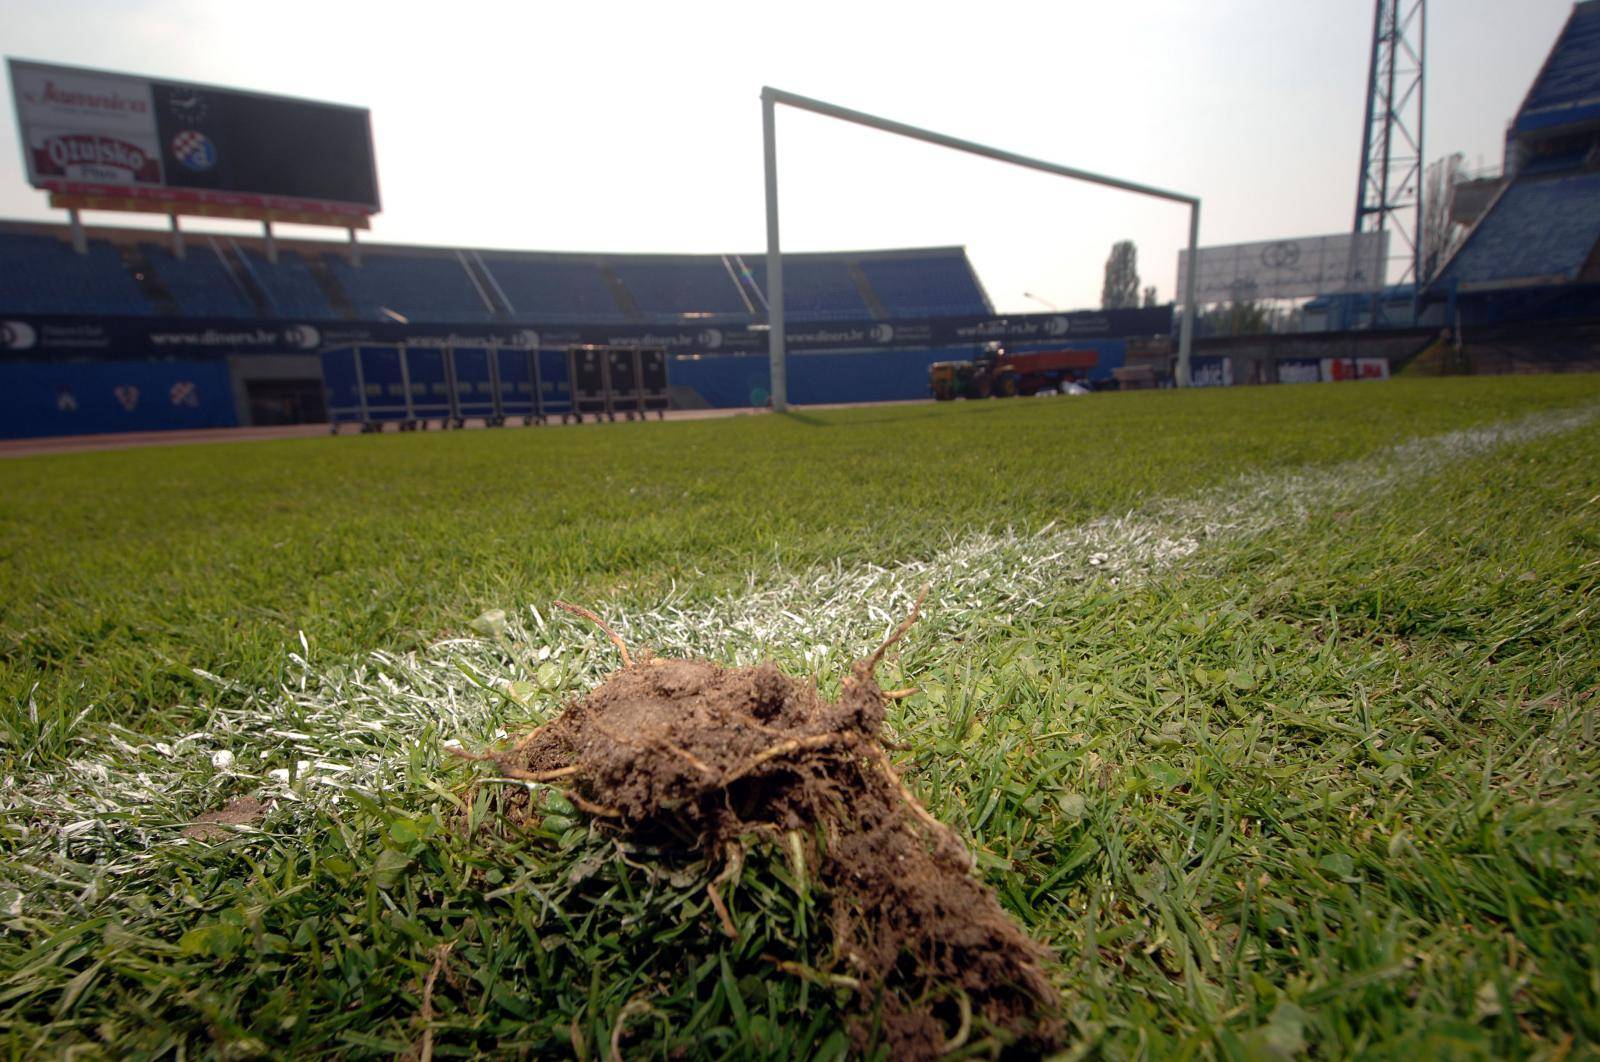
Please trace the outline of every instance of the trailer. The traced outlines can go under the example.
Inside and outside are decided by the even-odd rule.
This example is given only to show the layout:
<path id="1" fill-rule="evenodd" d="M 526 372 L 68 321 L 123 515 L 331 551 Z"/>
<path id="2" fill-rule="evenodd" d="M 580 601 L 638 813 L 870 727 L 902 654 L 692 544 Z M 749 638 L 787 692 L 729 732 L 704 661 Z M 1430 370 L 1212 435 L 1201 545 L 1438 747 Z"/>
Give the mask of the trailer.
<path id="1" fill-rule="evenodd" d="M 320 353 L 331 430 L 337 433 L 343 424 L 356 423 L 362 432 L 379 432 L 392 422 L 401 430 L 418 430 L 436 420 L 441 427 L 462 428 L 468 419 L 481 419 L 486 426 L 501 426 L 516 418 L 526 425 L 546 423 L 553 416 L 581 421 L 584 414 L 614 421 L 619 412 L 630 419 L 668 408 L 665 351 L 587 345 L 561 350 L 542 350 L 483 343 L 438 344 L 364 343 L 324 348 Z"/>
<path id="2" fill-rule="evenodd" d="M 560 350 L 540 350 L 532 352 L 538 390 L 539 409 L 545 418 L 559 416 L 563 425 L 576 413 L 568 353 Z"/>
<path id="3" fill-rule="evenodd" d="M 661 420 L 670 403 L 667 381 L 667 357 L 664 348 L 610 348 L 607 360 L 608 379 L 611 392 L 613 412 L 622 412 L 627 419 L 645 419 L 651 411 Z"/>
<path id="4" fill-rule="evenodd" d="M 501 347 L 493 350 L 496 388 L 495 397 L 498 423 L 504 424 L 519 417 L 523 425 L 546 423 L 540 367 L 540 351 L 521 348 Z"/>
<path id="5" fill-rule="evenodd" d="M 1009 353 L 999 343 L 988 343 L 973 360 L 935 362 L 929 368 L 930 387 L 936 400 L 947 401 L 960 397 L 970 398 L 1007 397 L 1066 389 L 1084 379 L 1099 362 L 1100 353 L 1093 349 L 1066 349 Z"/>
<path id="6" fill-rule="evenodd" d="M 343 423 L 357 423 L 363 433 L 381 431 L 387 423 L 395 423 L 400 430 L 408 430 L 416 425 L 405 347 L 400 344 L 371 343 L 329 348 L 321 351 L 321 357 L 331 431 L 336 433 Z"/>
<path id="7" fill-rule="evenodd" d="M 618 412 L 630 421 L 643 414 L 643 405 L 639 382 L 638 349 L 629 347 L 612 347 L 605 350 L 606 370 L 606 379 L 610 400 L 612 420 Z"/>
<path id="8" fill-rule="evenodd" d="M 450 347 L 447 352 L 451 383 L 451 415 L 455 428 L 462 428 L 468 418 L 482 419 L 487 426 L 496 426 L 498 414 L 496 395 L 497 388 L 491 346 L 463 345 Z"/>
<path id="9" fill-rule="evenodd" d="M 661 348 L 649 349 L 638 350 L 638 378 L 640 387 L 642 412 L 655 412 L 659 419 L 664 419 L 664 413 L 670 406 L 666 350 Z"/>
<path id="10" fill-rule="evenodd" d="M 580 345 L 568 349 L 568 376 L 573 414 L 580 422 L 584 414 L 615 421 L 619 412 L 626 419 L 643 419 L 652 411 L 661 419 L 671 403 L 667 380 L 667 358 L 665 349 L 624 346 Z"/>
<path id="11" fill-rule="evenodd" d="M 571 390 L 571 402 L 573 418 L 581 423 L 586 413 L 597 420 L 606 419 L 615 420 L 609 372 L 609 348 L 598 346 L 574 346 L 568 349 L 568 377 Z"/>
<path id="12" fill-rule="evenodd" d="M 429 419 L 436 419 L 442 427 L 446 426 L 452 410 L 452 397 L 445 351 L 437 347 L 419 347 L 407 345 L 403 349 L 407 391 L 410 403 L 409 416 L 410 426 L 425 430 Z"/>

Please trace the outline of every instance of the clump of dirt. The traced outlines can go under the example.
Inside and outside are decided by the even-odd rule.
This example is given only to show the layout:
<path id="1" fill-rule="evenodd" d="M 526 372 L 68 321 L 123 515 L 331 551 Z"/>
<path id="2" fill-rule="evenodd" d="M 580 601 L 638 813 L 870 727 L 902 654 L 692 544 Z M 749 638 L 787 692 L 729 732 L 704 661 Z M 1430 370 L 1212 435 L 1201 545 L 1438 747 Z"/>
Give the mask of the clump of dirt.
<path id="1" fill-rule="evenodd" d="M 236 798 L 222 808 L 201 813 L 182 832 L 182 836 L 199 841 L 209 842 L 225 839 L 232 834 L 231 826 L 252 825 L 261 820 L 266 812 L 265 806 L 254 797 L 245 796 Z"/>
<path id="2" fill-rule="evenodd" d="M 857 1041 L 869 1039 L 874 1010 L 895 1058 L 934 1056 L 966 1041 L 976 1016 L 1021 1045 L 1042 1049 L 1059 1040 L 1058 995 L 1042 970 L 1049 953 L 1022 933 L 975 874 L 973 860 L 956 834 L 926 811 L 900 780 L 881 742 L 888 695 L 873 676 L 884 652 L 915 621 L 917 609 L 877 652 L 852 666 L 838 701 L 826 701 L 811 683 L 785 674 L 771 663 L 732 669 L 703 660 L 650 657 L 634 662 L 622 641 L 589 611 L 563 605 L 601 625 L 622 650 L 624 665 L 589 695 L 570 704 L 559 717 L 488 757 L 506 776 L 559 784 L 578 807 L 617 828 L 683 847 L 686 855 L 725 861 L 725 870 L 707 889 L 726 932 L 737 935 L 717 887 L 738 873 L 741 837 L 794 831 L 817 842 L 808 860 L 827 898 L 833 957 L 829 982 L 855 987 Z"/>

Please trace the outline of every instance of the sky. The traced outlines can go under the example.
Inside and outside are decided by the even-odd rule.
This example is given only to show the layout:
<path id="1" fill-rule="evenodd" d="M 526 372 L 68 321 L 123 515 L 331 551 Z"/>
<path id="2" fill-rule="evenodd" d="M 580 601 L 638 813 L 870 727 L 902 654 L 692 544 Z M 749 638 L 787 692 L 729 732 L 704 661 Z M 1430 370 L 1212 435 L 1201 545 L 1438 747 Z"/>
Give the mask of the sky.
<path id="1" fill-rule="evenodd" d="M 357 104 L 371 109 L 383 208 L 364 240 L 516 249 L 759 253 L 766 248 L 759 90 L 764 84 L 1063 164 L 1200 196 L 1201 246 L 1349 231 L 1353 214 L 1373 16 L 1368 0 L 1051 0 L 1047 2 L 698 2 L 355 2 L 351 0 L 2 0 L 0 37 L 8 56 Z M 1110 244 L 1134 239 L 1143 281 L 1171 299 L 1187 208 L 989 162 L 793 110 L 779 110 L 778 143 L 783 249 L 793 251 L 964 244 L 999 311 L 1096 306 Z M 1504 131 L 1572 7 L 1568 0 L 1436 0 L 1429 8 L 1426 157 L 1462 152 L 1469 168 L 1499 166 Z M 0 123 L 0 217 L 62 219 L 25 180 L 14 117 Z M 91 223 L 137 224 L 127 215 L 85 215 Z M 285 234 L 344 238 L 341 231 L 284 228 Z M 186 228 L 239 231 L 237 226 L 195 219 Z"/>

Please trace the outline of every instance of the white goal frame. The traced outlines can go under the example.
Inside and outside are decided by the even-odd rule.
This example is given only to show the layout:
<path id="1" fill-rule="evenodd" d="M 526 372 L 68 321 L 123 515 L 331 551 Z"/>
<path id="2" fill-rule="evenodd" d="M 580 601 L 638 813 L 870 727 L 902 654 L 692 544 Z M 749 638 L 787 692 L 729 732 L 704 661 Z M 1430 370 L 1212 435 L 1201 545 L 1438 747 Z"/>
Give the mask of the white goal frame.
<path id="1" fill-rule="evenodd" d="M 787 408 L 787 390 L 783 264 L 780 247 L 775 112 L 779 104 L 1028 169 L 1188 205 L 1190 209 L 1188 248 L 1191 262 L 1197 262 L 1200 198 L 1032 158 L 766 86 L 762 90 L 767 247 L 767 290 L 772 408 L 780 411 Z M 1187 279 L 1176 372 L 1178 386 L 1189 386 L 1190 360 L 1195 309 L 1195 285 L 1197 270 L 1191 268 Z"/>

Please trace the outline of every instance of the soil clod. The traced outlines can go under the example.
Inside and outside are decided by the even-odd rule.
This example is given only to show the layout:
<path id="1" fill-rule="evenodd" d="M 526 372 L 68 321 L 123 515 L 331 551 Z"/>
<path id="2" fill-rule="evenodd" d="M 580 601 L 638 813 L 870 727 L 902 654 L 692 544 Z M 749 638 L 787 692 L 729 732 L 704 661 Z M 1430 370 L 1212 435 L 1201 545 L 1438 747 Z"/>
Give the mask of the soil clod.
<path id="1" fill-rule="evenodd" d="M 806 858 L 826 899 L 832 960 L 809 975 L 836 985 L 856 985 L 854 1035 L 863 1046 L 877 1023 L 895 1058 L 935 1056 L 965 1042 L 977 1026 L 1019 1046 L 1047 1047 L 1059 1038 L 1058 995 L 1043 971 L 1049 952 L 1024 934 L 974 873 L 972 858 L 956 833 L 928 812 L 902 782 L 884 749 L 881 736 L 889 697 L 876 683 L 874 667 L 917 617 L 916 608 L 881 647 L 853 666 L 838 701 L 826 701 L 812 683 L 786 675 L 770 662 L 746 668 L 636 654 L 600 686 L 532 734 L 488 758 L 507 776 L 558 783 L 578 807 L 621 829 L 722 868 L 706 889 L 724 932 L 737 936 L 737 924 L 725 901 L 727 884 L 738 878 L 746 837 L 805 838 Z"/>
<path id="2" fill-rule="evenodd" d="M 200 814 L 182 832 L 182 836 L 190 839 L 207 842 L 223 840 L 232 834 L 231 826 L 253 825 L 264 817 L 267 808 L 253 797 L 245 796 L 236 798 L 223 807 Z"/>

